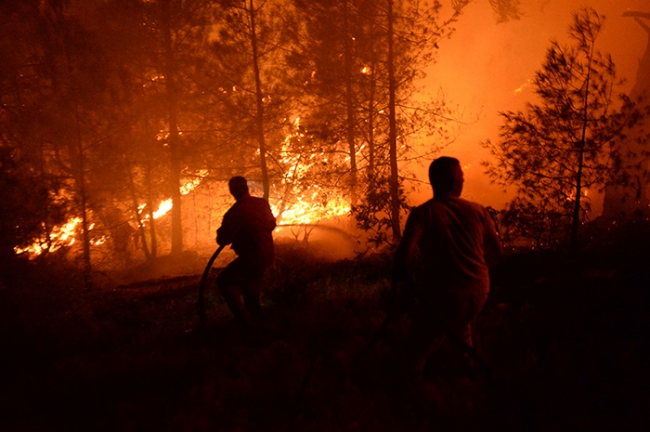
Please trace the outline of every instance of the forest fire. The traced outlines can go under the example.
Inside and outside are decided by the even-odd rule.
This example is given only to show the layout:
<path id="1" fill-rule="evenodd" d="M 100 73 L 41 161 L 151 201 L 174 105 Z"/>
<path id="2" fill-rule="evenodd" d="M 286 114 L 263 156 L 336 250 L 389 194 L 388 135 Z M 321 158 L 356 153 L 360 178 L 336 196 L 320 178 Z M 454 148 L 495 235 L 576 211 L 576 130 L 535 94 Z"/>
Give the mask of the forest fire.
<path id="1" fill-rule="evenodd" d="M 157 23 L 158 15 L 143 7 L 136 19 L 114 19 L 116 26 L 100 30 L 87 22 L 73 23 L 106 39 L 106 44 L 78 52 L 67 61 L 75 67 L 49 70 L 49 77 L 28 76 L 47 95 L 51 82 L 65 82 L 76 94 L 112 95 L 139 86 L 143 90 L 129 99 L 82 98 L 71 103 L 63 92 L 51 101 L 51 113 L 41 114 L 43 101 L 34 98 L 29 106 L 16 102 L 33 96 L 6 94 L 8 135 L 21 138 L 7 140 L 8 155 L 33 154 L 7 175 L 7 185 L 16 184 L 15 217 L 7 226 L 14 231 L 8 244 L 17 254 L 38 255 L 70 246 L 78 253 L 83 229 L 85 264 L 90 269 L 90 245 L 109 243 L 112 258 L 133 253 L 147 259 L 169 251 L 180 252 L 192 237 L 195 247 L 212 240 L 212 234 L 231 198 L 225 186 L 228 175 L 243 175 L 256 185 L 252 193 L 267 198 L 280 225 L 309 225 L 350 215 L 353 206 L 366 223 L 365 230 L 398 237 L 412 182 L 419 182 L 427 176 L 417 172 L 440 150 L 456 142 L 463 147 L 459 158 L 467 165 L 478 165 L 478 155 L 467 143 L 480 141 L 493 161 L 504 155 L 502 166 L 486 160 L 492 171 L 472 174 L 489 176 L 493 182 L 511 183 L 518 165 L 507 166 L 509 154 L 535 155 L 539 138 L 517 137 L 519 116 L 504 100 L 518 107 L 545 81 L 530 76 L 547 76 L 553 65 L 543 63 L 537 75 L 532 72 L 542 59 L 547 38 L 534 37 L 538 45 L 502 43 L 513 50 L 518 64 L 526 60 L 530 68 L 518 74 L 504 66 L 504 77 L 480 88 L 489 98 L 480 105 L 507 113 L 513 124 L 495 141 L 453 136 L 455 114 L 444 98 L 417 89 L 425 82 L 433 58 L 450 51 L 437 45 L 456 31 L 446 25 L 455 23 L 467 2 L 451 2 L 455 8 L 435 10 L 397 1 L 394 13 L 372 3 L 343 3 L 340 8 L 320 8 L 307 2 L 284 9 L 284 2 L 265 2 L 255 16 L 252 2 L 245 22 L 211 14 L 196 30 L 198 38 L 174 41 L 184 30 L 182 21 Z M 585 54 L 562 79 L 589 76 L 592 80 L 570 84 L 587 92 L 572 100 L 572 107 L 594 100 L 585 107 L 618 105 L 595 90 L 601 85 L 614 95 L 614 62 L 604 65 Z M 600 175 L 612 167 L 580 164 L 564 167 L 563 178 L 579 178 L 576 189 L 553 202 L 575 201 L 578 215 L 587 184 L 609 182 L 632 175 L 643 178 L 644 173 L 613 173 L 608 180 Z M 499 17 L 501 28 L 486 28 L 493 22 L 477 16 L 470 26 L 483 25 L 487 35 L 512 38 L 517 30 L 504 24 L 524 17 L 511 2 L 486 2 Z M 20 49 L 33 49 L 26 29 L 8 70 L 21 71 L 26 59 L 38 58 L 46 47 L 21 54 Z M 136 28 L 149 35 L 127 55 L 109 50 Z M 510 198 L 496 198 L 483 182 L 468 181 L 467 195 L 481 196 L 485 204 Z M 462 86 L 456 82 L 461 75 L 480 84 L 484 78 L 471 75 L 482 68 L 453 66 L 451 93 Z M 583 12 L 593 45 L 604 19 L 592 8 Z M 520 171 L 545 178 L 549 158 L 544 155 Z M 282 24 L 309 22 L 310 26 L 280 29 L 272 18 L 280 9 L 294 18 Z M 98 71 L 73 65 L 93 65 L 98 52 L 112 65 L 100 81 Z M 583 110 L 577 120 L 591 116 L 582 129 L 590 137 L 590 124 L 606 123 L 600 112 Z M 24 193 L 38 182 L 50 189 L 51 203 L 40 203 L 40 195 Z M 547 119 L 555 112 L 568 113 L 567 107 L 543 114 L 533 125 L 559 124 L 567 118 Z M 279 35 L 287 31 L 304 37 L 305 45 L 290 47 Z M 558 187 L 548 182 L 550 192 L 535 185 L 528 195 L 542 201 Z M 477 52 L 493 55 L 474 41 L 464 48 L 475 50 L 461 58 L 481 60 Z M 646 30 L 647 14 L 628 8 L 623 17 L 633 17 Z M 278 27 L 278 33 L 254 33 L 254 17 L 262 27 Z M 566 40 L 554 38 L 549 49 L 560 56 Z M 81 16 L 50 10 L 63 23 Z M 558 160 L 573 160 L 569 146 L 553 157 Z M 59 194 L 67 199 L 59 211 L 51 211 Z M 168 185 L 180 185 L 172 203 Z M 410 31 L 412 37 L 395 44 L 391 41 Z M 286 65 L 286 74 L 270 73 L 280 65 Z M 20 207 L 24 200 L 32 200 L 24 216 Z M 641 95 L 644 86 L 636 86 L 630 96 Z M 628 133 L 629 138 L 643 144 L 645 138 Z M 566 128 L 554 131 L 560 133 L 578 123 L 568 119 Z M 211 62 L 204 68 L 196 68 L 196 60 Z M 616 214 L 620 206 L 614 202 L 609 213 Z M 581 73 L 599 67 L 602 74 Z M 548 100 L 549 107 L 567 99 Z M 335 32 L 332 23 L 346 23 Z M 33 136 L 22 136 L 35 125 Z M 562 82 L 553 82 L 554 88 L 565 88 Z M 626 113 L 633 113 L 633 105 L 625 106 Z M 572 15 L 562 6 L 567 21 Z M 365 180 L 374 187 L 359 187 Z M 643 118 L 640 111 L 629 119 Z M 164 39 L 158 30 L 165 24 Z M 198 17 L 208 10 L 194 10 Z M 27 79 L 22 71 L 15 79 Z M 24 125 L 12 120 L 26 118 Z M 54 31 L 51 40 L 61 39 Z"/>
<path id="2" fill-rule="evenodd" d="M 310 190 L 300 192 L 298 186 L 282 185 L 295 193 L 284 194 L 291 197 L 290 203 L 286 198 L 271 199 L 271 207 L 281 224 L 288 225 L 315 224 L 321 221 L 348 214 L 351 208 L 347 200 L 331 191 L 326 192 L 316 185 Z M 78 217 L 73 217 L 64 224 L 54 227 L 49 234 L 35 240 L 31 245 L 24 247 L 15 247 L 14 251 L 17 255 L 26 254 L 32 259 L 45 253 L 54 252 L 62 248 L 71 247 L 75 244 L 81 228 L 82 219 Z M 209 173 L 207 169 L 197 171 L 195 177 L 181 185 L 180 192 L 182 196 L 188 195 L 198 187 Z M 306 173 L 311 165 L 297 162 L 285 155 L 283 162 L 293 165 L 292 173 L 284 180 L 289 181 L 298 173 Z M 168 214 L 172 208 L 172 198 L 163 200 L 159 203 L 156 210 L 152 212 L 153 219 L 158 220 Z M 90 244 L 95 247 L 106 243 L 108 236 L 104 235 L 96 238 L 91 237 Z M 142 222 L 147 223 L 150 218 L 148 214 L 143 214 Z M 141 204 L 137 210 L 142 213 L 147 204 Z M 94 223 L 89 226 L 89 231 L 93 231 L 95 227 Z"/>
<path id="3" fill-rule="evenodd" d="M 287 167 L 282 179 L 280 187 L 282 191 L 278 193 L 278 199 L 271 201 L 271 207 L 279 222 L 286 225 L 305 224 L 313 224 L 323 220 L 348 214 L 351 209 L 350 203 L 334 189 L 329 190 L 309 180 L 319 166 L 335 163 L 324 151 L 305 155 L 300 149 L 305 133 L 301 126 L 301 119 L 298 115 L 292 122 L 293 131 L 286 135 L 282 143 L 280 158 L 282 165 Z"/>
<path id="4" fill-rule="evenodd" d="M 34 241 L 34 243 L 24 248 L 19 247 L 15 247 L 14 250 L 18 255 L 26 253 L 33 257 L 40 255 L 45 252 L 54 252 L 64 247 L 70 247 L 75 243 L 76 239 L 75 233 L 82 221 L 80 217 L 76 217 L 71 219 L 66 223 L 62 225 L 54 227 L 47 238 L 40 238 Z M 91 245 L 100 245 L 106 242 L 106 236 L 102 236 L 91 240 Z M 90 224 L 89 230 L 94 229 L 94 224 Z"/>
<path id="5" fill-rule="evenodd" d="M 300 117 L 296 117 L 292 124 L 292 131 L 288 133 L 282 143 L 280 157 L 281 164 L 286 167 L 285 173 L 278 184 L 274 186 L 270 199 L 271 208 L 280 225 L 313 225 L 322 221 L 349 214 L 351 207 L 349 201 L 334 187 L 328 188 L 310 181 L 310 176 L 323 165 L 336 162 L 333 156 L 330 161 L 326 152 L 315 153 L 305 156 L 300 150 L 304 133 L 300 125 Z M 73 246 L 81 235 L 82 217 L 72 217 L 62 225 L 56 226 L 26 247 L 15 247 L 14 252 L 18 255 L 24 254 L 31 258 Z M 151 219 L 158 220 L 169 214 L 173 206 L 172 199 L 168 198 L 160 202 L 151 213 L 145 211 L 146 204 L 140 204 L 137 208 L 142 224 L 148 224 Z M 184 182 L 180 187 L 180 196 L 186 196 L 196 189 L 210 173 L 206 168 L 194 172 L 190 180 Z M 96 230 L 95 224 L 91 223 L 88 228 L 91 246 L 103 245 L 111 235 L 105 234 L 92 238 Z M 126 222 L 134 228 L 136 223 L 132 220 Z M 106 226 L 102 231 L 106 233 Z"/>
<path id="6" fill-rule="evenodd" d="M 635 430 L 648 422 L 647 311 L 650 307 L 650 5 L 647 0 L 460 0 L 196 1 L 162 0 L 121 1 L 5 0 L 0 7 L 0 341 L 1 430 L 331 430 Z"/>
<path id="7" fill-rule="evenodd" d="M 285 172 L 274 187 L 269 199 L 272 211 L 279 223 L 278 230 L 282 230 L 282 226 L 311 225 L 338 217 L 348 215 L 351 209 L 351 205 L 342 192 L 335 187 L 330 187 L 314 182 L 312 177 L 324 166 L 349 163 L 349 155 L 329 155 L 324 151 L 306 154 L 302 150 L 305 131 L 298 116 L 291 123 L 291 130 L 282 141 L 279 160 Z M 82 217 L 72 217 L 65 224 L 55 227 L 35 240 L 30 246 L 13 248 L 17 255 L 25 254 L 32 258 L 64 248 L 72 247 L 81 235 Z M 145 210 L 147 205 L 143 203 L 138 206 L 137 211 L 142 224 L 149 224 L 151 219 L 158 220 L 169 214 L 173 207 L 172 199 L 168 198 L 161 201 L 151 213 Z M 209 174 L 209 169 L 202 169 L 192 173 L 190 178 L 181 185 L 179 189 L 181 196 L 186 196 L 196 189 Z M 96 233 L 95 224 L 91 223 L 88 228 L 91 246 L 103 245 L 111 235 L 106 233 L 111 229 L 104 226 L 100 237 L 92 238 Z M 138 224 L 133 220 L 125 222 L 134 228 Z"/>
<path id="8" fill-rule="evenodd" d="M 280 210 L 279 205 L 271 205 L 273 213 L 279 216 L 282 224 L 290 225 L 301 224 L 313 224 L 323 220 L 345 215 L 349 213 L 351 208 L 349 203 L 343 197 L 334 197 L 329 200 L 324 205 L 314 201 L 318 196 L 318 192 L 314 192 L 308 197 L 297 196 L 294 202 L 288 209 Z"/>
<path id="9" fill-rule="evenodd" d="M 180 192 L 183 196 L 188 194 L 198 186 L 202 181 L 204 177 L 208 175 L 208 169 L 204 169 L 199 171 L 197 177 L 190 181 L 183 184 L 180 188 Z M 168 213 L 172 208 L 172 199 L 170 198 L 163 201 L 159 204 L 158 209 L 153 212 L 153 218 L 158 219 Z"/>
<path id="10" fill-rule="evenodd" d="M 30 245 L 26 247 L 15 247 L 14 250 L 17 255 L 27 254 L 32 258 L 40 255 L 46 252 L 54 252 L 64 247 L 70 247 L 75 244 L 78 231 L 83 220 L 79 217 L 73 217 L 64 224 L 59 226 L 55 226 L 46 237 L 38 238 Z M 181 195 L 187 195 L 197 187 L 208 173 L 208 170 L 199 170 L 195 178 L 183 184 L 180 188 Z M 159 219 L 168 213 L 172 207 L 172 199 L 166 199 L 159 204 L 157 209 L 152 213 L 154 219 Z M 90 240 L 91 245 L 98 246 L 104 244 L 108 238 L 105 234 L 101 236 Z M 95 224 L 91 224 L 88 229 L 89 232 L 95 228 Z M 138 206 L 139 211 L 144 210 L 145 204 Z M 149 219 L 147 214 L 142 221 L 145 222 Z"/>
<path id="11" fill-rule="evenodd" d="M 81 223 L 81 218 L 73 218 L 63 225 L 53 229 L 49 236 L 49 240 L 39 239 L 29 246 L 24 248 L 16 247 L 14 249 L 17 254 L 28 253 L 34 255 L 39 255 L 45 251 L 54 251 L 65 245 L 69 246 L 75 243 L 74 233 L 78 224 Z"/>

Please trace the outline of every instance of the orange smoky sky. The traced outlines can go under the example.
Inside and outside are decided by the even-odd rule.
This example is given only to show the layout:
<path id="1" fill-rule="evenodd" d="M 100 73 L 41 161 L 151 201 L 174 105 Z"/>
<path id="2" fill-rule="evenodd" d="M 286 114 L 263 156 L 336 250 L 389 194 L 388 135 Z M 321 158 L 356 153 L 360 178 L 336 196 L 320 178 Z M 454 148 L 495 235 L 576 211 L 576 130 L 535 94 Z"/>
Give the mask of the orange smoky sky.
<path id="1" fill-rule="evenodd" d="M 593 0 L 579 1 L 557 0 L 521 0 L 523 16 L 520 20 L 498 24 L 487 0 L 474 0 L 467 7 L 455 27 L 456 31 L 451 38 L 440 43 L 436 63 L 431 65 L 423 84 L 429 92 L 443 91 L 448 104 L 455 107 L 468 124 L 462 128 L 455 142 L 446 148 L 443 153 L 460 159 L 465 169 L 465 188 L 462 196 L 499 209 L 512 197 L 504 192 L 502 187 L 491 185 L 480 162 L 489 159 L 489 154 L 479 143 L 488 139 L 496 142 L 501 121 L 498 112 L 523 109 L 526 102 L 535 101 L 531 82 L 536 71 L 540 69 L 551 40 L 555 39 L 562 43 L 568 41 L 568 29 L 572 21 L 572 12 L 581 7 L 591 7 L 606 18 L 596 47 L 602 52 L 611 54 L 617 67 L 618 77 L 628 80 L 618 91 L 628 93 L 636 79 L 637 66 L 648 41 L 648 35 L 633 18 L 622 17 L 623 12 L 632 10 L 650 12 L 650 0 Z M 412 197 L 414 205 L 430 197 L 430 191 L 422 187 L 422 195 Z M 416 172 L 418 179 L 426 181 L 426 169 Z"/>

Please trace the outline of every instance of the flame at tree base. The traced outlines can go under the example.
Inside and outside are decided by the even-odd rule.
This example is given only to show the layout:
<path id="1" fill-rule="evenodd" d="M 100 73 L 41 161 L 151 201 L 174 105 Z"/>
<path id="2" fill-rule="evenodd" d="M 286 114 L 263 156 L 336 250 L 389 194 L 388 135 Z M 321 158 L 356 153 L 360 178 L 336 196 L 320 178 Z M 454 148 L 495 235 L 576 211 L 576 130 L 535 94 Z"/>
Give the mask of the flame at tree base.
<path id="1" fill-rule="evenodd" d="M 277 216 L 279 221 L 284 224 L 292 224 L 296 225 L 303 224 L 315 224 L 321 221 L 349 214 L 352 209 L 348 201 L 341 197 L 335 197 L 329 200 L 325 205 L 315 204 L 301 197 L 297 197 L 292 205 L 288 208 L 281 211 L 278 205 L 271 205 L 272 213 Z"/>
<path id="2" fill-rule="evenodd" d="M 46 252 L 54 252 L 64 247 L 70 247 L 76 243 L 76 231 L 83 220 L 79 217 L 74 217 L 64 224 L 53 228 L 47 238 L 39 238 L 30 245 L 26 247 L 22 248 L 18 246 L 14 248 L 15 253 L 19 255 L 27 253 L 32 257 L 40 255 Z M 91 245 L 96 246 L 106 243 L 106 236 L 102 236 L 91 240 Z M 94 224 L 91 224 L 88 229 L 91 230 L 94 228 Z"/>

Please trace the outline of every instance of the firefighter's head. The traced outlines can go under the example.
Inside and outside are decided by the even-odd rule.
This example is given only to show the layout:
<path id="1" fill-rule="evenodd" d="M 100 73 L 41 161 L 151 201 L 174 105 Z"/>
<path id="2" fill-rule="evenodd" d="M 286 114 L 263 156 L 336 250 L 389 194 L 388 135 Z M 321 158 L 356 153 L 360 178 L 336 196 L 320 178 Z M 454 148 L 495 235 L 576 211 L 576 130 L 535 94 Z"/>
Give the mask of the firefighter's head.
<path id="1" fill-rule="evenodd" d="M 434 192 L 434 197 L 441 198 L 447 196 L 459 197 L 462 191 L 464 180 L 462 168 L 458 159 L 451 157 L 444 156 L 434 160 L 429 167 L 429 179 Z"/>
<path id="2" fill-rule="evenodd" d="M 240 176 L 235 176 L 230 179 L 228 185 L 229 183 L 229 188 L 230 192 L 236 200 L 238 200 L 245 196 L 249 195 L 249 191 L 247 181 L 244 177 Z"/>

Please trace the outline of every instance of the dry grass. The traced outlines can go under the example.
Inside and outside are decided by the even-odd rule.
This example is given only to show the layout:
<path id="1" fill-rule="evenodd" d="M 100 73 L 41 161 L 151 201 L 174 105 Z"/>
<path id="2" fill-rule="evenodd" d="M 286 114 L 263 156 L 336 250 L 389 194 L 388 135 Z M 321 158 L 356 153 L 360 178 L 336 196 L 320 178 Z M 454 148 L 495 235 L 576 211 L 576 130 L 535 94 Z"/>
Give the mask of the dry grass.
<path id="1" fill-rule="evenodd" d="M 243 335 L 233 324 L 222 301 L 213 290 L 208 292 L 208 327 L 201 329 L 195 307 L 199 276 L 193 275 L 120 287 L 108 284 L 89 292 L 59 269 L 29 267 L 17 284 L 0 289 L 0 371 L 0 431 L 145 431 L 280 431 L 571 430 L 598 431 L 646 429 L 649 380 L 645 315 L 648 304 L 648 272 L 637 250 L 636 260 L 594 252 L 590 261 L 577 266 L 559 254 L 512 255 L 493 277 L 495 286 L 488 305 L 477 321 L 479 349 L 496 371 L 492 378 L 478 371 L 466 376 L 435 371 L 414 387 L 402 386 L 393 367 L 402 328 L 397 326 L 361 360 L 356 357 L 386 316 L 380 308 L 382 293 L 389 289 L 390 259 L 380 256 L 350 261 L 320 262 L 303 250 L 284 247 L 268 276 L 264 303 L 269 317 L 257 336 Z"/>

